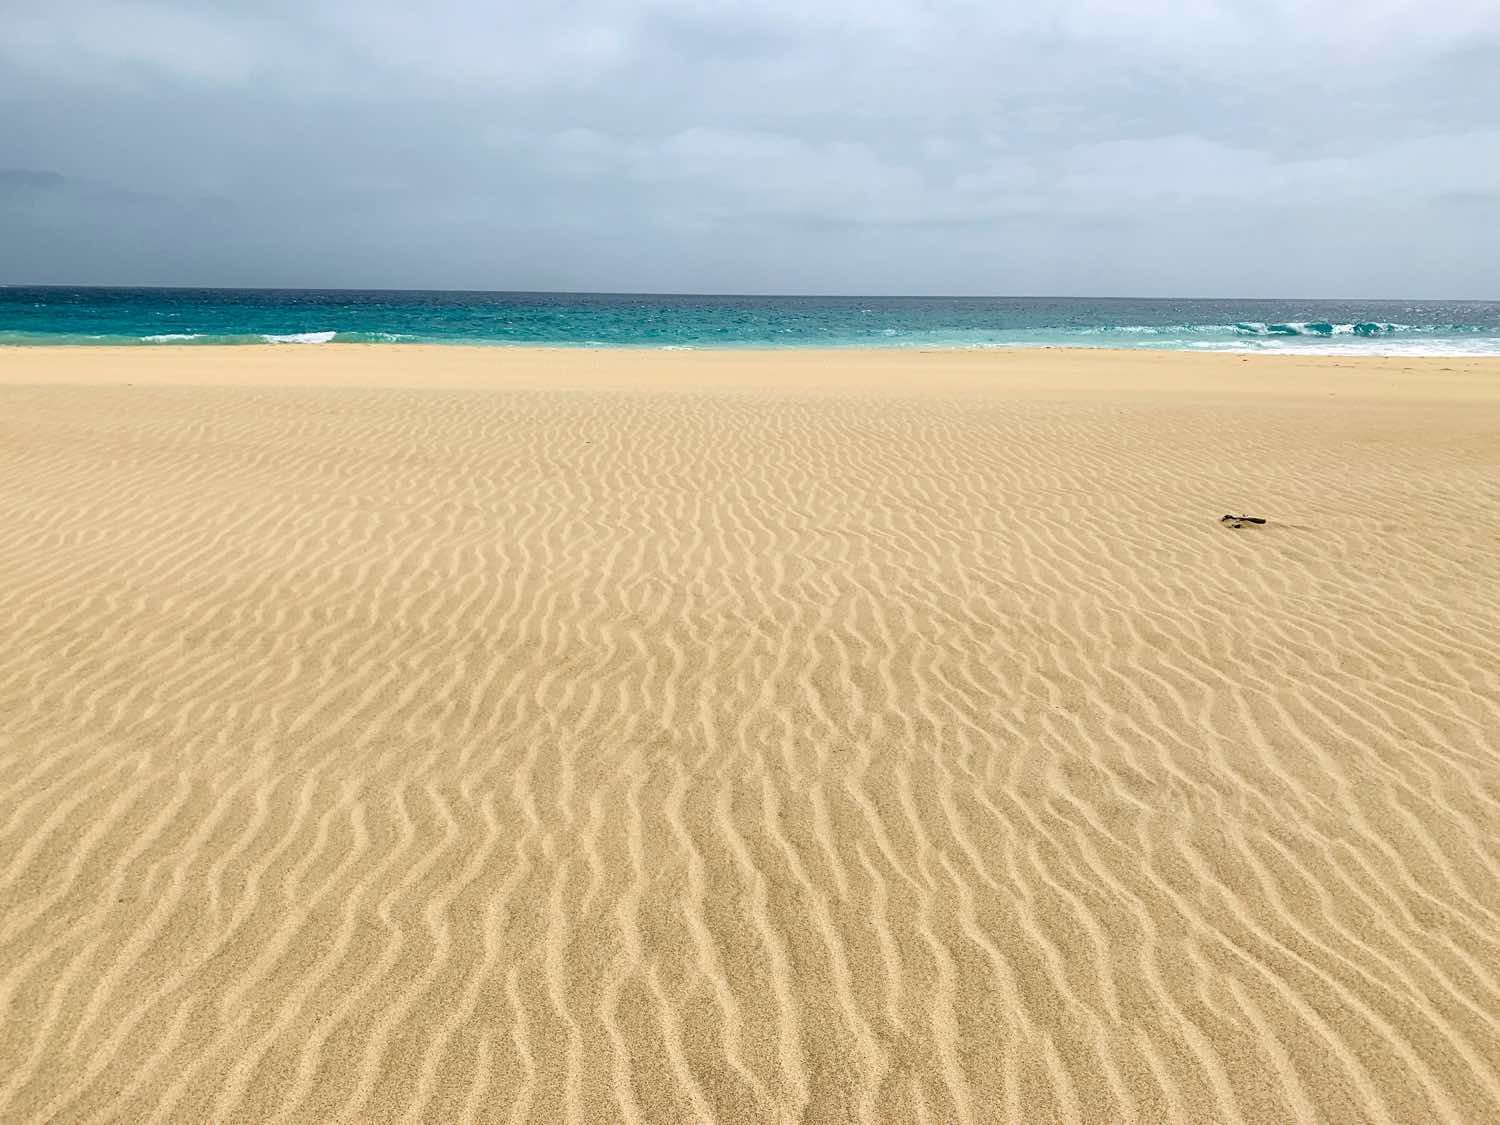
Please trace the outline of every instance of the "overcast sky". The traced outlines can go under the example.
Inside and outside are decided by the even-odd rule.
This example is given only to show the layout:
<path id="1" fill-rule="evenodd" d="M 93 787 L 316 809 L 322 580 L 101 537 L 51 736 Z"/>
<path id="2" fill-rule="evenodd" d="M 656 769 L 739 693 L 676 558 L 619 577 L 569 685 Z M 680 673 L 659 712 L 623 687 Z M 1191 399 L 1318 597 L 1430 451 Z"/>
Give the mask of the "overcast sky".
<path id="1" fill-rule="evenodd" d="M 1500 297 L 1500 3 L 1495 0 L 1070 0 L 1013 5 L 932 0 L 533 0 L 146 0 L 0 0 L 0 282 L 748 292 Z"/>

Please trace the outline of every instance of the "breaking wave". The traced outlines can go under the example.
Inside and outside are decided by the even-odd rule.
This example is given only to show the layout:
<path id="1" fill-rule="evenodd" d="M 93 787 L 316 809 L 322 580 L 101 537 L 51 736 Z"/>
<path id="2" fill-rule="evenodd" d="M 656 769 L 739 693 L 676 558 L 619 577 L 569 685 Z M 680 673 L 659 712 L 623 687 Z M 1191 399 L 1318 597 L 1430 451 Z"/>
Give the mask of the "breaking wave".
<path id="1" fill-rule="evenodd" d="M 347 343 L 392 343 L 420 341 L 422 337 L 412 334 L 385 332 L 338 332 L 330 331 L 287 333 L 223 333 L 189 332 L 158 333 L 135 336 L 97 333 L 53 333 L 0 331 L 0 346 L 92 345 L 97 346 L 218 346 Z"/>
<path id="2" fill-rule="evenodd" d="M 262 334 L 262 338 L 266 343 L 285 344 L 321 344 L 330 342 L 336 338 L 337 333 L 332 330 L 322 332 L 306 332 L 281 335 L 271 334 Z"/>
<path id="3" fill-rule="evenodd" d="M 1336 323 L 1325 321 L 1307 321 L 1282 323 L 1240 322 L 1232 326 L 1233 332 L 1248 336 L 1308 336 L 1327 337 L 1345 335 L 1367 338 L 1416 333 L 1428 335 L 1458 335 L 1482 333 L 1487 330 L 1483 326 L 1455 324 L 1433 325 L 1415 325 L 1376 322 Z M 1217 326 L 1201 326 L 1210 330 Z"/>

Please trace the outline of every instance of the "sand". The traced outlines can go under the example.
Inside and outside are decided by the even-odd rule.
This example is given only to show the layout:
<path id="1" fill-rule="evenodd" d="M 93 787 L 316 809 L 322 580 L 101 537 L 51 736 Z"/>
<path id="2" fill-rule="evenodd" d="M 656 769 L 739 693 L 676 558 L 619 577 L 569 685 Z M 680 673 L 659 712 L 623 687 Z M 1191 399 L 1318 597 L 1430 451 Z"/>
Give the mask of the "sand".
<path id="1" fill-rule="evenodd" d="M 335 346 L 0 351 L 0 1120 L 7 1122 L 755 1121 L 1492 1121 L 1500 1119 L 1500 363 L 1100 353 L 637 353 Z M 1217 517 L 1242 510 L 1270 522 L 1233 531 Z"/>

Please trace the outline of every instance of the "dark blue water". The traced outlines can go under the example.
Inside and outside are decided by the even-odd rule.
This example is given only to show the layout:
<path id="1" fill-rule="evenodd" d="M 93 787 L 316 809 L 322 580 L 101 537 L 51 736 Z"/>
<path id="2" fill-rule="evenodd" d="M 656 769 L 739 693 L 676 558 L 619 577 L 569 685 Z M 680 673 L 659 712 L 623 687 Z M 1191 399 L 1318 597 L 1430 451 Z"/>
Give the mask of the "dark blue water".
<path id="1" fill-rule="evenodd" d="M 760 297 L 448 292 L 0 287 L 0 344 L 130 344 L 319 343 L 402 342 L 657 347 L 935 347 L 1086 346 L 1301 352 L 1476 355 L 1500 353 L 1500 302 L 1010 298 Z"/>

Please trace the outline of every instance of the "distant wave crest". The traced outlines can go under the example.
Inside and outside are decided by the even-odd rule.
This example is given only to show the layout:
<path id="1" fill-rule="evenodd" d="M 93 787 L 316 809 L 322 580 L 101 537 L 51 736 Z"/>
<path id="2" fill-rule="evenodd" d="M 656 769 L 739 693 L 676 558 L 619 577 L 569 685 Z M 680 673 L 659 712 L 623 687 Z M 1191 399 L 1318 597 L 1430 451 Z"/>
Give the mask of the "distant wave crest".
<path id="1" fill-rule="evenodd" d="M 266 342 L 277 344 L 321 344 L 333 341 L 338 334 L 333 331 L 324 331 L 320 332 L 304 332 L 281 335 L 275 334 L 262 334 L 261 338 Z"/>
<path id="2" fill-rule="evenodd" d="M 1377 322 L 1335 323 L 1324 321 L 1275 323 L 1255 322 L 1240 322 L 1230 327 L 1236 334 L 1250 336 L 1309 336 L 1326 337 L 1344 335 L 1369 338 L 1403 334 L 1448 335 L 1478 334 L 1486 331 L 1483 326 L 1462 324 L 1416 325 Z M 1200 329 L 1212 329 L 1218 326 L 1196 326 Z"/>
<path id="3" fill-rule="evenodd" d="M 419 341 L 423 338 L 414 334 L 376 331 L 354 332 L 321 331 L 290 333 L 239 333 L 177 332 L 130 335 L 99 333 L 22 332 L 0 329 L 0 346 L 75 346 L 82 345 L 105 346 L 218 346 L 345 343 L 394 343 Z"/>

